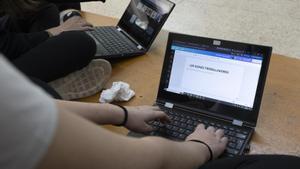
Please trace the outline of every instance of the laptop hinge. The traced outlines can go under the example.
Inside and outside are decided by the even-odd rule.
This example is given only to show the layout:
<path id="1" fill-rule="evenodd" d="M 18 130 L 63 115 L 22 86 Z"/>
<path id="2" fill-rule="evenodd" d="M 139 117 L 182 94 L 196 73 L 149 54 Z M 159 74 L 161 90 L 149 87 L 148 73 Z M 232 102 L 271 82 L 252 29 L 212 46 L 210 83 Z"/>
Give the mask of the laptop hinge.
<path id="1" fill-rule="evenodd" d="M 243 126 L 243 122 L 239 120 L 234 119 L 232 122 L 233 125 L 239 126 Z"/>
<path id="2" fill-rule="evenodd" d="M 174 106 L 174 104 L 169 102 L 165 102 L 164 106 L 167 108 L 168 108 L 172 109 Z"/>
<path id="3" fill-rule="evenodd" d="M 118 26 L 117 25 L 117 30 L 127 37 L 133 42 L 136 44 L 138 49 L 141 50 L 145 48 L 141 45 L 133 38 Z"/>

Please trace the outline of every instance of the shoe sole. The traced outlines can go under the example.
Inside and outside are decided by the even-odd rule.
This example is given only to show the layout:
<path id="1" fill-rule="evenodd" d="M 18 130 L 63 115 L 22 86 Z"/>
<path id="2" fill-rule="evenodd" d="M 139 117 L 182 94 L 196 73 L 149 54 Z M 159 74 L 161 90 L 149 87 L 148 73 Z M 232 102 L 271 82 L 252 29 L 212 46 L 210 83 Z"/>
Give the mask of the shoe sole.
<path id="1" fill-rule="evenodd" d="M 93 60 L 88 66 L 80 70 L 70 74 L 67 76 L 49 83 L 49 85 L 53 87 L 61 96 L 64 100 L 72 100 L 87 97 L 93 95 L 102 90 L 104 86 L 109 79 L 111 75 L 112 68 L 110 63 L 108 61 L 101 59 L 96 59 L 98 60 Z"/>

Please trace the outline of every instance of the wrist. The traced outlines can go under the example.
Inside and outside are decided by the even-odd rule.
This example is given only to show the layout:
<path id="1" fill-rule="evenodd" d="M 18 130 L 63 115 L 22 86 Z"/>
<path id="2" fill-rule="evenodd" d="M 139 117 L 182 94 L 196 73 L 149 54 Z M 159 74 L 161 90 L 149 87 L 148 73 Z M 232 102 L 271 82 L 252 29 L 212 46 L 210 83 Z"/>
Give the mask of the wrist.
<path id="1" fill-rule="evenodd" d="M 192 157 L 196 158 L 196 160 L 202 159 L 200 163 L 204 163 L 210 160 L 211 156 L 210 157 L 210 152 L 206 145 L 198 143 L 199 142 L 190 141 L 186 141 L 183 143 L 186 143 L 188 147 L 189 146 L 191 150 L 193 150 L 195 155 Z M 201 158 L 198 157 L 203 157 Z"/>
<path id="2" fill-rule="evenodd" d="M 127 108 L 124 108 L 126 107 L 119 105 L 115 105 L 118 106 L 121 110 L 122 108 L 123 115 L 123 119 L 121 123 L 117 124 L 117 126 L 126 126 L 126 125 L 128 121 L 128 112 Z"/>
<path id="3" fill-rule="evenodd" d="M 118 105 L 110 104 L 106 104 L 109 105 L 109 108 L 111 116 L 111 122 L 110 124 L 118 126 L 120 126 L 120 124 L 124 123 L 125 116 L 125 112 L 124 112 L 123 108 L 122 108 Z M 126 110 L 128 109 L 124 107 Z M 128 120 L 127 118 L 126 122 Z"/>

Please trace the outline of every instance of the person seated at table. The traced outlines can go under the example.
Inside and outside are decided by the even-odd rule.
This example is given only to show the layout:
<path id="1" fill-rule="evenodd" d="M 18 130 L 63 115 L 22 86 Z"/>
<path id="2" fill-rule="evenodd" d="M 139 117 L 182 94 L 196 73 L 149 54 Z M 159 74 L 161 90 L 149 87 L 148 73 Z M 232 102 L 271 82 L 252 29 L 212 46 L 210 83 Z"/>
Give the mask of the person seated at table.
<path id="1" fill-rule="evenodd" d="M 76 13 L 68 14 L 67 17 L 63 17 L 65 21 L 60 25 L 60 12 L 56 3 L 59 3 L 59 7 L 63 9 L 70 7 L 77 7 L 67 4 L 67 6 L 63 3 L 72 2 L 90 1 L 88 0 L 50 0 L 46 1 L 30 0 L 2 0 L 0 3 L 0 52 L 4 54 L 16 67 L 35 82 L 46 90 L 56 98 L 62 97 L 68 100 L 87 96 L 98 92 L 103 86 L 108 79 L 111 71 L 111 67 L 108 61 L 102 60 L 95 60 L 93 64 L 89 64 L 92 60 L 96 51 L 96 45 L 93 39 L 82 31 L 89 30 L 93 29 L 91 24 L 82 18 Z M 52 82 L 51 86 L 55 88 L 59 95 L 45 83 Z M 89 65 L 90 67 L 79 72 L 73 73 L 79 70 Z M 65 79 L 58 79 L 66 76 L 67 76 Z M 72 72 L 73 76 L 68 76 Z M 88 72 L 83 72 L 85 70 Z"/>
<path id="2" fill-rule="evenodd" d="M 232 158 L 216 159 L 224 150 L 228 141 L 222 130 L 211 127 L 205 129 L 203 124 L 199 125 L 192 134 L 187 137 L 185 141 L 178 142 L 156 137 L 132 138 L 113 133 L 98 126 L 104 124 L 122 125 L 131 130 L 138 132 L 147 132 L 153 129 L 146 123 L 153 120 L 169 121 L 167 115 L 156 107 L 148 106 L 125 107 L 108 104 L 94 104 L 55 100 L 25 78 L 2 57 L 0 57 L 0 122 L 0 168 L 11 169 L 19 168 L 26 169 L 62 169 L 80 169 L 84 168 L 93 169 L 142 169 L 194 169 L 199 167 L 203 169 L 261 169 L 265 168 L 280 169 L 284 168 L 295 169 L 300 168 L 300 158 L 289 156 L 240 156 Z"/>

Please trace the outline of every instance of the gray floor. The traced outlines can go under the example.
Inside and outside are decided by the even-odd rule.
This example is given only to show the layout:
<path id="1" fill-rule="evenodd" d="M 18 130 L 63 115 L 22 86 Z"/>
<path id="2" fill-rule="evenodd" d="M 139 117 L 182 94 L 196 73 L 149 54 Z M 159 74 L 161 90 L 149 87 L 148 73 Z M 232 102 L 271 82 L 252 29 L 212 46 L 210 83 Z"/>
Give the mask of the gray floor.
<path id="1" fill-rule="evenodd" d="M 167 30 L 201 36 L 246 42 L 273 46 L 274 53 L 285 55 L 291 57 L 295 57 L 300 59 L 300 0 L 171 0 L 177 4 L 177 5 L 163 28 Z M 83 10 L 108 16 L 120 18 L 130 0 L 107 0 L 106 3 L 97 2 L 83 3 L 82 6 Z"/>

